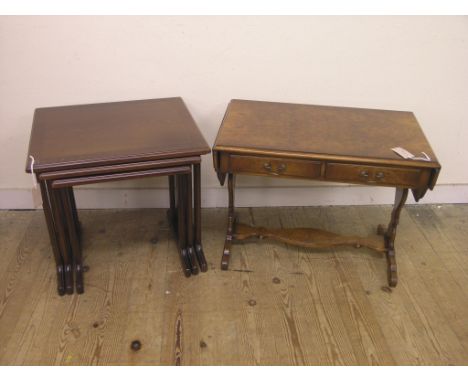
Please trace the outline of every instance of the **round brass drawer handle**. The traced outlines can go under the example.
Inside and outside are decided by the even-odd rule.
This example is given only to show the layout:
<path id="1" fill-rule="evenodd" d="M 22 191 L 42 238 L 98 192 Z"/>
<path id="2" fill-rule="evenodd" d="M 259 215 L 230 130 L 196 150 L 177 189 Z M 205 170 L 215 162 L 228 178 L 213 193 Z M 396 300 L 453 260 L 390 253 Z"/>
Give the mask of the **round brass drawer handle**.
<path id="1" fill-rule="evenodd" d="M 380 180 L 384 179 L 385 175 L 383 172 L 377 172 L 376 177 L 375 175 L 376 179 Z"/>
<path id="2" fill-rule="evenodd" d="M 272 170 L 272 166 L 271 163 L 267 162 L 266 163 L 265 162 L 263 166 L 267 171 L 271 171 Z"/>
<path id="3" fill-rule="evenodd" d="M 364 170 L 363 169 L 360 173 L 360 176 L 367 179 L 369 176 L 369 175 L 368 171 Z"/>
<path id="4" fill-rule="evenodd" d="M 280 173 L 284 172 L 287 168 L 286 164 L 283 163 L 279 165 L 277 169 L 277 172 Z"/>

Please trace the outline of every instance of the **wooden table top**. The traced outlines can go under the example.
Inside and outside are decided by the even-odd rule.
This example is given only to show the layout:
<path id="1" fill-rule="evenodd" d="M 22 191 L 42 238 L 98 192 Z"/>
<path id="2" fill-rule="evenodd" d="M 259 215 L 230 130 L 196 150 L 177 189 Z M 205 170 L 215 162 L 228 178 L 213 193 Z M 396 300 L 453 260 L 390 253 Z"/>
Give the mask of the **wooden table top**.
<path id="1" fill-rule="evenodd" d="M 29 154 L 35 158 L 34 171 L 39 172 L 112 164 L 139 162 L 139 161 L 200 155 L 209 153 L 210 149 L 181 98 L 164 98 L 132 101 L 41 108 L 35 109 L 26 170 L 30 170 Z"/>
<path id="2" fill-rule="evenodd" d="M 355 108 L 282 103 L 242 100 L 231 100 L 217 136 L 213 150 L 270 155 L 283 155 L 324 159 L 330 158 L 359 159 L 365 160 L 370 158 L 385 163 L 403 164 L 407 166 L 440 167 L 436 157 L 412 112 Z M 390 149 L 400 146 L 417 156 L 424 152 L 430 156 L 431 162 L 404 160 Z"/>

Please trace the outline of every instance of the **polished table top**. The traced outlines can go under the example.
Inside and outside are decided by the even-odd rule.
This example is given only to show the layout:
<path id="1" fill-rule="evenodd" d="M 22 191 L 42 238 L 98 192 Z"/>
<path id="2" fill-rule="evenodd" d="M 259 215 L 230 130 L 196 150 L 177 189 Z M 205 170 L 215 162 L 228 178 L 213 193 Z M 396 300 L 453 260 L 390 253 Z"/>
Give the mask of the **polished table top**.
<path id="1" fill-rule="evenodd" d="M 366 162 L 371 158 L 374 163 L 393 164 L 412 166 L 416 165 L 426 167 L 440 168 L 440 165 L 431 147 L 412 112 L 311 105 L 242 100 L 235 99 L 230 102 L 218 134 L 213 150 L 271 155 L 271 154 L 314 159 L 330 159 L 344 157 L 353 159 L 357 162 Z M 390 149 L 398 146 L 403 147 L 418 157 L 424 151 L 432 160 L 428 162 L 405 160 Z"/>
<path id="2" fill-rule="evenodd" d="M 34 172 L 52 171 L 101 165 L 138 162 L 146 160 L 150 160 L 208 154 L 210 149 L 181 98 L 164 98 L 132 101 L 40 108 L 35 110 L 26 169 L 30 169 L 29 154 L 35 158 Z"/>

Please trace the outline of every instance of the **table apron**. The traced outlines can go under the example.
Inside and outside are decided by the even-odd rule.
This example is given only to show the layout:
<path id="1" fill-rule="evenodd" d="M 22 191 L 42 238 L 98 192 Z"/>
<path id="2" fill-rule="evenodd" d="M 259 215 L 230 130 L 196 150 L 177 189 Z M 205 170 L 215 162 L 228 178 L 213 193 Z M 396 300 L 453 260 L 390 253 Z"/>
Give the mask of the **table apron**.
<path id="1" fill-rule="evenodd" d="M 73 178 L 63 179 L 52 181 L 52 188 L 59 188 L 82 185 L 105 182 L 109 181 L 124 180 L 148 177 L 157 176 L 165 176 L 181 174 L 191 174 L 191 166 L 177 166 L 166 168 L 132 172 L 116 174 L 110 174 Z"/>
<path id="2" fill-rule="evenodd" d="M 71 178 L 95 175 L 111 174 L 153 169 L 160 168 L 164 168 L 177 166 L 199 164 L 201 160 L 200 156 L 193 156 L 191 157 L 186 157 L 152 161 L 146 161 L 131 163 L 83 168 L 48 172 L 44 172 L 37 175 L 39 180 L 51 180 Z"/>
<path id="3" fill-rule="evenodd" d="M 219 152 L 219 156 L 215 162 L 216 170 L 221 173 L 226 173 L 267 176 L 286 178 L 295 178 L 376 186 L 393 187 L 400 187 L 416 189 L 425 189 L 429 187 L 433 169 L 424 167 L 414 167 L 387 165 L 366 164 L 362 163 L 326 161 L 267 156 L 244 155 Z"/>

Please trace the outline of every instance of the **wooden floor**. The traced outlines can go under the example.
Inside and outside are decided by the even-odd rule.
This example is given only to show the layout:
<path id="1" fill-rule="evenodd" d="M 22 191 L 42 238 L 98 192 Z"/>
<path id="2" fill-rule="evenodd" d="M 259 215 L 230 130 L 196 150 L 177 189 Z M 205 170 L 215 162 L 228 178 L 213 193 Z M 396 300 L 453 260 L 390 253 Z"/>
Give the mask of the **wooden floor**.
<path id="1" fill-rule="evenodd" d="M 400 280 L 396 290 L 386 287 L 386 261 L 381 255 L 365 249 L 352 249 L 312 251 L 266 241 L 234 245 L 230 272 L 219 271 L 226 221 L 226 209 L 203 210 L 204 246 L 210 267 L 207 273 L 186 279 L 181 272 L 173 236 L 168 227 L 163 210 L 126 210 L 80 211 L 84 232 L 84 258 L 89 270 L 85 275 L 86 294 L 60 297 L 56 294 L 53 260 L 42 212 L 1 211 L 0 219 L 0 364 L 95 365 L 116 364 L 191 365 L 378 365 L 468 364 L 468 205 L 408 206 L 402 213 L 396 244 Z M 374 232 L 377 223 L 387 223 L 391 207 L 318 207 L 312 208 L 239 209 L 240 221 L 277 227 L 313 226 L 347 234 L 367 235 Z M 141 341 L 141 350 L 130 349 L 133 340 Z"/>

